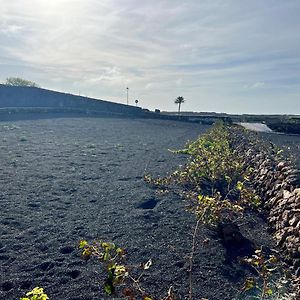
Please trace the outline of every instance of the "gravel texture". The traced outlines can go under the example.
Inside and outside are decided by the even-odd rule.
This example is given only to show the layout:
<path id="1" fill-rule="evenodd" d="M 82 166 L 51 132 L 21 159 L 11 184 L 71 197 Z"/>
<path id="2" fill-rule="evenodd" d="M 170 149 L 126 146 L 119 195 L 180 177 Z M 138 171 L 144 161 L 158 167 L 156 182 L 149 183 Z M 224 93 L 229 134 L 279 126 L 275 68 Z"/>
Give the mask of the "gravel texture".
<path id="1" fill-rule="evenodd" d="M 159 120 L 140 120 L 97 118 L 62 118 L 54 119 L 0 122 L 0 271 L 0 299 L 18 299 L 35 286 L 43 286 L 50 299 L 80 300 L 105 299 L 101 285 L 102 275 L 98 262 L 85 263 L 80 257 L 76 248 L 80 239 L 113 241 L 127 250 L 127 264 L 134 265 L 152 259 L 153 265 L 141 281 L 142 286 L 158 299 L 166 294 L 171 284 L 182 298 L 188 293 L 187 257 L 190 253 L 192 234 L 196 221 L 192 213 L 185 210 L 185 202 L 172 194 L 160 195 L 143 181 L 143 174 L 164 175 L 185 162 L 185 156 L 171 154 L 167 149 L 181 149 L 188 140 L 194 140 L 209 127 L 203 125 Z M 249 271 L 235 262 L 225 263 L 225 250 L 214 232 L 206 228 L 198 230 L 193 272 L 194 299 L 235 299 L 243 282 Z M 241 229 L 244 235 L 258 245 L 275 246 L 263 219 L 249 212 L 245 216 Z"/>

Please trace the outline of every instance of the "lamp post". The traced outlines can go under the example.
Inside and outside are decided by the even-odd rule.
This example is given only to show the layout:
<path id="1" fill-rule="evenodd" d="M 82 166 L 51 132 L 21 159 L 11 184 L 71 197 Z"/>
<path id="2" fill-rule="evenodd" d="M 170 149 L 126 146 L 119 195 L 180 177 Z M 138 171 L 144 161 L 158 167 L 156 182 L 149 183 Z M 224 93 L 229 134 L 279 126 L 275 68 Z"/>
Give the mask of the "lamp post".
<path id="1" fill-rule="evenodd" d="M 136 107 L 139 101 L 137 100 L 135 100 L 135 101 Z"/>
<path id="2" fill-rule="evenodd" d="M 127 92 L 127 106 L 129 104 L 128 100 L 128 96 L 129 88 L 128 87 L 126 88 Z"/>

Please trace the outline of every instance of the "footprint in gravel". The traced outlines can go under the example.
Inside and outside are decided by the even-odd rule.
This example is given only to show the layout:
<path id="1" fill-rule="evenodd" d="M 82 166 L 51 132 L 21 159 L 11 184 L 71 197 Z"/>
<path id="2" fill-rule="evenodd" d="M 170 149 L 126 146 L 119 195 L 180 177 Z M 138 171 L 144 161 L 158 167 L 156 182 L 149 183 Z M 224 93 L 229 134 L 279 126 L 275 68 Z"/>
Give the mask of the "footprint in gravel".
<path id="1" fill-rule="evenodd" d="M 40 250 L 42 252 L 46 252 L 49 248 L 47 245 L 41 244 L 36 246 L 38 250 Z"/>
<path id="2" fill-rule="evenodd" d="M 11 259 L 10 258 L 10 256 L 8 255 L 2 254 L 4 255 L 0 255 L 0 262 L 2 260 L 3 261 Z"/>
<path id="3" fill-rule="evenodd" d="M 60 207 L 58 207 L 55 209 L 59 211 L 63 211 L 67 210 L 67 208 L 59 206 Z"/>
<path id="4" fill-rule="evenodd" d="M 82 235 L 82 234 L 84 231 L 84 227 L 80 226 L 77 226 L 77 228 L 76 226 L 72 232 L 73 234 L 79 236 L 77 235 Z"/>
<path id="5" fill-rule="evenodd" d="M 177 261 L 174 265 L 179 268 L 183 268 L 185 266 L 185 262 L 183 261 Z"/>
<path id="6" fill-rule="evenodd" d="M 27 204 L 28 207 L 33 208 L 39 208 L 41 206 L 40 202 L 31 202 Z"/>
<path id="7" fill-rule="evenodd" d="M 62 200 L 58 197 L 54 197 L 56 198 L 49 199 L 49 202 L 52 202 L 58 201 Z"/>
<path id="8" fill-rule="evenodd" d="M 154 209 L 156 206 L 158 202 L 159 201 L 154 199 L 151 199 L 147 200 L 137 205 L 136 208 L 141 209 Z"/>
<path id="9" fill-rule="evenodd" d="M 27 280 L 20 282 L 20 288 L 26 290 L 27 290 L 31 287 L 32 283 L 30 280 Z"/>
<path id="10" fill-rule="evenodd" d="M 67 273 L 71 278 L 75 279 L 79 276 L 81 272 L 78 270 L 74 270 L 70 271 Z"/>
<path id="11" fill-rule="evenodd" d="M 121 165 L 117 163 L 116 163 L 110 163 L 106 166 L 109 167 L 116 167 Z"/>
<path id="12" fill-rule="evenodd" d="M 132 179 L 129 177 L 121 177 L 123 178 L 118 178 L 118 181 L 126 181 L 124 182 L 129 181 Z"/>
<path id="13" fill-rule="evenodd" d="M 6 292 L 11 290 L 13 287 L 13 283 L 9 281 L 7 281 L 3 283 L 2 286 L 2 290 Z"/>
<path id="14" fill-rule="evenodd" d="M 61 278 L 60 276 L 59 283 L 60 284 L 66 284 L 70 281 L 69 277 L 63 276 Z"/>
<path id="15" fill-rule="evenodd" d="M 60 249 L 60 253 L 65 254 L 69 254 L 75 250 L 76 249 L 72 246 L 65 246 Z"/>
<path id="16" fill-rule="evenodd" d="M 39 265 L 39 268 L 43 271 L 47 271 L 51 270 L 54 266 L 54 263 L 50 261 L 46 261 L 42 263 Z"/>
<path id="17" fill-rule="evenodd" d="M 22 228 L 22 224 L 18 221 L 17 221 L 13 218 L 6 218 L 2 221 L 0 222 L 4 225 L 6 225 L 11 226 L 15 228 Z"/>

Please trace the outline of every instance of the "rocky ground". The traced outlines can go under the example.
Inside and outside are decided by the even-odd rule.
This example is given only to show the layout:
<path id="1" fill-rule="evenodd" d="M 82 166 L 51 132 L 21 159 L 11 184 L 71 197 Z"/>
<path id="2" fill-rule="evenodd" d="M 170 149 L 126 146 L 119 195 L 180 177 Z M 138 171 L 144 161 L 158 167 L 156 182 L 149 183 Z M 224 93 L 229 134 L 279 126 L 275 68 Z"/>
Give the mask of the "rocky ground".
<path id="1" fill-rule="evenodd" d="M 164 175 L 185 161 L 185 157 L 172 154 L 167 149 L 181 149 L 188 140 L 193 140 L 208 128 L 202 125 L 158 120 L 136 120 L 97 118 L 62 118 L 54 119 L 0 122 L 0 223 L 0 269 L 0 299 L 18 299 L 35 286 L 43 286 L 50 299 L 85 300 L 104 298 L 99 264 L 95 262 L 85 263 L 79 256 L 76 247 L 80 239 L 92 240 L 97 239 L 113 241 L 127 250 L 127 263 L 133 265 L 152 259 L 153 264 L 141 281 L 142 286 L 158 299 L 165 295 L 171 284 L 182 299 L 188 291 L 187 257 L 190 253 L 192 234 L 196 221 L 193 215 L 185 210 L 185 203 L 174 194 L 160 195 L 143 181 L 143 174 Z M 240 287 L 250 272 L 235 261 L 231 263 L 225 263 L 226 252 L 220 241 L 214 232 L 206 228 L 200 228 L 197 239 L 193 273 L 194 299 L 238 299 Z M 240 225 L 242 233 L 256 244 L 274 248 L 275 244 L 262 217 L 248 211 Z M 271 135 L 266 137 L 280 146 L 284 145 L 298 160 L 300 136 Z"/>

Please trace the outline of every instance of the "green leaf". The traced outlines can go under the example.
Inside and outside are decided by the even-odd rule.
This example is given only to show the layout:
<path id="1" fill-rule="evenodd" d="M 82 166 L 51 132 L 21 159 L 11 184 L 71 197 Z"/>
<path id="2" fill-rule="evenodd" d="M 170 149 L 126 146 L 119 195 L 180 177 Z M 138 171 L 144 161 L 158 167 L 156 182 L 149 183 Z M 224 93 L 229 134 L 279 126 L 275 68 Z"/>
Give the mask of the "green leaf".
<path id="1" fill-rule="evenodd" d="M 120 276 L 126 273 L 126 269 L 124 265 L 116 265 L 115 268 L 114 273 L 116 276 Z"/>
<path id="2" fill-rule="evenodd" d="M 80 240 L 79 244 L 79 248 L 81 249 L 85 247 L 88 243 L 86 240 Z"/>
<path id="3" fill-rule="evenodd" d="M 271 288 L 267 288 L 266 292 L 265 293 L 269 296 L 270 296 L 274 293 L 273 292 Z"/>
<path id="4" fill-rule="evenodd" d="M 82 253 L 82 256 L 85 258 L 89 258 L 91 255 L 92 254 L 90 248 L 85 248 Z"/>
<path id="5" fill-rule="evenodd" d="M 241 191 L 242 190 L 244 186 L 242 182 L 240 181 L 238 181 L 236 185 L 236 188 Z"/>
<path id="6" fill-rule="evenodd" d="M 103 258 L 104 262 L 105 261 L 109 260 L 110 256 L 111 255 L 107 252 L 105 252 Z"/>
<path id="7" fill-rule="evenodd" d="M 115 290 L 113 285 L 111 284 L 113 283 L 107 282 L 104 284 L 104 291 L 107 295 L 111 295 L 114 293 L 114 289 Z"/>
<path id="8" fill-rule="evenodd" d="M 124 249 L 118 247 L 116 250 L 116 253 L 121 256 L 124 255 Z"/>
<path id="9" fill-rule="evenodd" d="M 247 278 L 245 283 L 244 286 L 244 291 L 247 291 L 253 288 L 254 288 L 255 284 L 254 279 L 252 278 Z"/>

